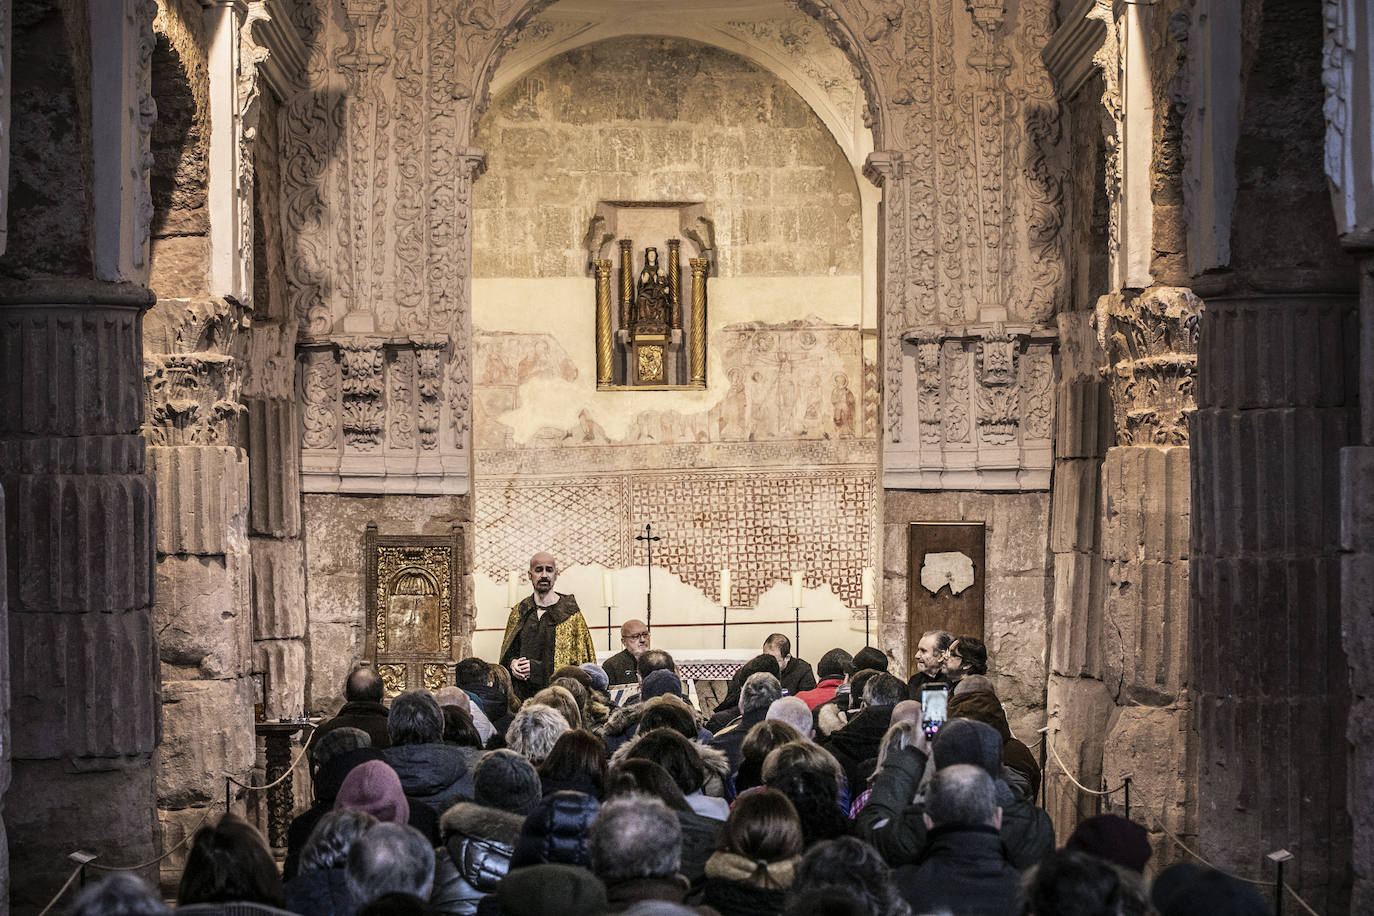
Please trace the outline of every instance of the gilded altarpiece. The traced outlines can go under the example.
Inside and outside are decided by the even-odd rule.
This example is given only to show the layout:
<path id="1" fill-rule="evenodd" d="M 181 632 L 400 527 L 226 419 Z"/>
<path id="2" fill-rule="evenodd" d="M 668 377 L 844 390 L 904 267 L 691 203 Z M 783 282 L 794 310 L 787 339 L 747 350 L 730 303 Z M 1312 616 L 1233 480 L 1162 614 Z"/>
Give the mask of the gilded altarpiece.
<path id="1" fill-rule="evenodd" d="M 455 526 L 449 536 L 381 535 L 375 525 L 369 525 L 364 536 L 367 606 L 365 656 L 382 678 L 387 699 L 409 689 L 436 689 L 449 683 L 457 634 L 454 609 L 461 604 L 461 580 L 462 530 Z"/>

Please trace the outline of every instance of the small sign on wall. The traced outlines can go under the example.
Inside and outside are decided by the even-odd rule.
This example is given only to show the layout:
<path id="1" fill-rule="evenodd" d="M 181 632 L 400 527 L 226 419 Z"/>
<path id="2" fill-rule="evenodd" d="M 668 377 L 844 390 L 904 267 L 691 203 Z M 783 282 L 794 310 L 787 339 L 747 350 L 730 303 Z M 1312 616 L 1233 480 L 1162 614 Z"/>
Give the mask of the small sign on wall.
<path id="1" fill-rule="evenodd" d="M 922 633 L 932 630 L 945 630 L 956 636 L 971 636 L 984 640 L 984 601 L 986 570 L 985 525 L 980 522 L 930 522 L 912 522 L 909 527 L 908 608 L 908 671 L 915 672 L 914 654 Z"/>

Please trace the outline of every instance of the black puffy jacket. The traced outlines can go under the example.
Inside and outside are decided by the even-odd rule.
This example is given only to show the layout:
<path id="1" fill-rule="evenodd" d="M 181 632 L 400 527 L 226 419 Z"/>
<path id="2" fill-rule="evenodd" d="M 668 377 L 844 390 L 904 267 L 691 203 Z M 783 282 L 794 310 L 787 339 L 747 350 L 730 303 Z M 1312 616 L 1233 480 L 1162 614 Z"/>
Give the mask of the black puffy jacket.
<path id="1" fill-rule="evenodd" d="M 493 892 L 508 870 L 512 854 L 524 820 L 524 816 L 468 802 L 461 802 L 449 809 L 441 819 L 440 830 L 445 842 L 437 851 L 434 885 L 430 899 L 432 910 L 442 914 L 474 914 L 482 897 Z"/>
<path id="2" fill-rule="evenodd" d="M 590 868 L 587 840 L 591 824 L 599 809 L 598 800 L 584 793 L 575 791 L 557 791 L 546 796 L 524 821 L 509 865 L 512 869 L 541 864 L 563 864 Z"/>

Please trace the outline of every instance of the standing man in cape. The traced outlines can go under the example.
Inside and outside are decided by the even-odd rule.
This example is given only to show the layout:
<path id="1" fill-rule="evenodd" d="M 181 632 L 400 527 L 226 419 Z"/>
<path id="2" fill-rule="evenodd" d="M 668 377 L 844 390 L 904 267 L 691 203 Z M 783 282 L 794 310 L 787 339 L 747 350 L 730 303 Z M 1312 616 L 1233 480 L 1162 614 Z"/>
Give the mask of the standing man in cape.
<path id="1" fill-rule="evenodd" d="M 520 700 L 526 700 L 548 685 L 553 672 L 564 666 L 596 661 L 595 649 L 588 629 L 574 597 L 570 594 L 561 595 L 553 590 L 558 574 L 556 561 L 550 553 L 542 552 L 531 557 L 529 576 L 535 592 L 522 600 L 510 613 L 503 638 L 500 663 L 511 671 L 514 689 Z"/>

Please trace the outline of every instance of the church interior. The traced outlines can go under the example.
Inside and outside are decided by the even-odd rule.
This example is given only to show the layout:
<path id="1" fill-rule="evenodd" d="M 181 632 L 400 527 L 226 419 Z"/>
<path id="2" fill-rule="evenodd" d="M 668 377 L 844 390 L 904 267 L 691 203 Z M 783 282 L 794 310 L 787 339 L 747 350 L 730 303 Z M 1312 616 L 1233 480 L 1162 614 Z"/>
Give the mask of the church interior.
<path id="1" fill-rule="evenodd" d="M 309 722 L 337 712 L 353 664 L 376 665 L 390 693 L 448 685 L 461 658 L 496 659 L 532 553 L 552 552 L 600 650 L 617 649 L 621 622 L 648 615 L 654 647 L 705 662 L 750 658 L 770 632 L 789 634 L 800 657 L 877 646 L 906 679 L 922 632 L 939 628 L 982 638 L 1011 729 L 1046 762 L 1043 802 L 1062 841 L 1079 821 L 1123 802 L 1081 790 L 1129 785 L 1129 814 L 1148 829 L 1157 867 L 1199 855 L 1238 876 L 1269 877 L 1269 853 L 1287 849 L 1289 884 L 1320 913 L 1374 912 L 1374 354 L 1374 143 L 1374 8 L 1357 0 L 6 0 L 0 3 L 0 556 L 0 910 L 36 914 L 61 887 L 79 850 L 174 886 L 191 832 L 227 806 L 263 828 L 311 802 L 303 766 L 286 793 L 251 790 L 290 772 Z"/>

